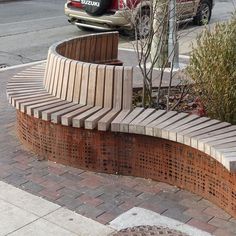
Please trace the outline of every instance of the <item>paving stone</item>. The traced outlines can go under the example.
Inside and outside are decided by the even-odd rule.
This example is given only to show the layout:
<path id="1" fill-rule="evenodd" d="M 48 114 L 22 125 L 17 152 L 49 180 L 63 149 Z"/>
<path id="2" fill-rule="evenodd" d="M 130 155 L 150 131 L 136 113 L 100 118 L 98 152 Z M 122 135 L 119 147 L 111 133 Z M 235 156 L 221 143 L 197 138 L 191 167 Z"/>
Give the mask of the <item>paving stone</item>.
<path id="1" fill-rule="evenodd" d="M 90 218 L 95 219 L 99 216 L 106 212 L 105 210 L 102 210 L 97 207 L 95 207 L 85 204 L 83 204 L 81 205 L 74 210 L 77 212 L 77 213 Z"/>
<path id="2" fill-rule="evenodd" d="M 145 202 L 139 205 L 136 206 L 147 209 L 155 212 L 161 214 L 169 209 L 168 208 L 167 206 L 164 206 L 158 203 L 156 204 L 151 203 L 147 202 Z"/>
<path id="3" fill-rule="evenodd" d="M 29 181 L 25 183 L 20 186 L 23 190 L 26 190 L 32 193 L 37 193 L 44 189 L 44 187 L 36 183 L 34 183 L 30 181 Z"/>
<path id="4" fill-rule="evenodd" d="M 95 219 L 100 223 L 105 224 L 107 224 L 113 220 L 117 217 L 117 215 L 105 212 L 105 213 L 102 214 Z"/>
<path id="5" fill-rule="evenodd" d="M 60 226 L 77 234 L 78 234 L 79 231 L 81 236 L 84 235 L 101 236 L 110 235 L 114 230 L 99 223 L 91 220 L 80 215 L 79 215 L 67 210 L 67 209 L 62 208 L 56 211 L 55 211 L 48 215 L 44 217 L 47 220 Z"/>
<path id="6" fill-rule="evenodd" d="M 228 220 L 232 217 L 223 210 L 219 208 L 213 207 L 209 207 L 205 209 L 204 212 L 205 213 L 213 217 L 214 216 L 221 219 Z"/>
<path id="7" fill-rule="evenodd" d="M 85 194 L 84 194 L 80 196 L 79 199 L 79 200 L 85 204 L 91 205 L 95 207 L 102 204 L 103 202 L 104 204 L 104 201 L 98 198 L 95 198 Z"/>
<path id="8" fill-rule="evenodd" d="M 213 233 L 217 228 L 217 227 L 207 223 L 201 221 L 196 219 L 192 219 L 186 223 L 188 224 L 202 230 L 207 232 L 209 233 Z"/>
<path id="9" fill-rule="evenodd" d="M 32 223 L 21 228 L 10 234 L 12 236 L 33 236 L 31 235 L 43 236 L 47 235 L 48 236 L 75 236 L 78 234 L 72 233 L 72 232 L 61 227 L 46 220 L 42 219 L 38 219 L 38 220 Z"/>
<path id="10" fill-rule="evenodd" d="M 62 194 L 56 191 L 52 191 L 47 189 L 44 189 L 38 193 L 39 195 L 45 198 L 50 201 L 55 201 L 61 197 L 62 197 Z"/>
<path id="11" fill-rule="evenodd" d="M 192 217 L 184 214 L 183 213 L 186 208 L 184 208 L 180 206 L 181 207 L 176 207 L 168 209 L 164 212 L 161 214 L 163 215 L 177 220 L 184 223 L 188 222 Z"/>
<path id="12" fill-rule="evenodd" d="M 83 180 L 83 177 L 77 174 L 74 174 L 67 171 L 68 172 L 63 173 L 62 176 L 67 179 L 69 179 L 73 181 L 79 181 Z"/>
<path id="13" fill-rule="evenodd" d="M 232 233 L 230 232 L 226 229 L 218 229 L 212 233 L 214 234 L 212 235 L 217 236 L 235 236 L 236 234 L 236 233 Z"/>
<path id="14" fill-rule="evenodd" d="M 228 231 L 232 233 L 236 233 L 236 223 L 231 222 L 226 220 L 220 219 L 216 217 L 212 218 L 208 223 L 211 225 L 212 225 L 216 227 L 220 227 L 219 226 L 223 229 L 227 229 Z"/>
<path id="15" fill-rule="evenodd" d="M 195 219 L 200 220 L 204 222 L 208 222 L 209 220 L 213 218 L 213 216 L 205 213 L 206 212 L 196 209 L 189 208 L 188 210 L 187 208 L 187 210 L 183 212 L 183 214 L 191 217 Z"/>
<path id="16" fill-rule="evenodd" d="M 178 202 L 180 204 L 189 208 L 197 209 L 199 210 L 203 210 L 207 208 L 208 207 L 210 206 L 204 203 L 205 202 L 201 203 L 198 201 L 194 201 L 196 200 L 189 198 L 191 199 L 184 199 Z"/>
<path id="17" fill-rule="evenodd" d="M 62 206 L 64 206 L 69 209 L 75 211 L 73 210 L 77 210 L 75 209 L 84 203 L 79 199 L 77 197 L 76 199 L 67 195 L 65 196 L 63 196 L 59 198 L 55 201 L 56 203 Z"/>

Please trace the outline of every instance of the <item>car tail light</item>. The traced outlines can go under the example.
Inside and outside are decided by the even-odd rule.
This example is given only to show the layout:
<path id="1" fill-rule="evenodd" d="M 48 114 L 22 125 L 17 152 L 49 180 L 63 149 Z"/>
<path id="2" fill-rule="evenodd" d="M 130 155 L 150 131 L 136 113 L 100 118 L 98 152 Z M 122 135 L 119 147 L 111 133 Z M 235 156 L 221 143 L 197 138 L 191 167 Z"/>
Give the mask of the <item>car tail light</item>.
<path id="1" fill-rule="evenodd" d="M 80 2 L 74 1 L 70 1 L 72 0 L 69 1 L 71 6 L 78 8 L 83 8 L 83 6 Z"/>

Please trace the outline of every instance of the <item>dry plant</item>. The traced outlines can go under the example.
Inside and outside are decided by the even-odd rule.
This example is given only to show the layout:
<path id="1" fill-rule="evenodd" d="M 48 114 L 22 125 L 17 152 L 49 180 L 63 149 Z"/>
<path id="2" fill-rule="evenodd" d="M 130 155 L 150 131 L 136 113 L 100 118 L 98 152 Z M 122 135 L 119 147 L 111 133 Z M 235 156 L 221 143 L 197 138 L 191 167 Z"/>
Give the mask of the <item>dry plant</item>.
<path id="1" fill-rule="evenodd" d="M 173 76 L 173 71 L 176 61 L 178 45 L 176 15 L 175 6 L 170 4 L 170 0 L 141 0 L 139 9 L 141 9 L 138 13 L 137 10 L 134 6 L 129 6 L 130 10 L 126 17 L 132 25 L 134 32 L 134 41 L 132 43 L 137 55 L 138 64 L 143 78 L 142 99 L 142 107 L 153 107 L 160 108 L 161 89 L 163 82 L 165 68 L 169 68 L 169 75 L 168 96 L 170 96 L 171 92 Z M 153 99 L 153 74 L 155 68 L 158 68 L 160 76 L 159 77 L 159 84 L 155 99 Z M 175 109 L 180 101 L 177 101 L 177 104 L 170 105 L 167 98 L 166 110 Z M 186 92 L 187 85 L 186 82 L 181 90 L 182 95 L 180 97 L 182 100 Z M 177 14 L 181 14 L 181 9 L 179 9 Z"/>
<path id="2" fill-rule="evenodd" d="M 209 117 L 236 124 L 236 47 L 236 15 L 235 13 L 230 21 L 216 25 L 213 31 L 206 30 L 198 39 L 196 48 L 193 51 L 190 60 L 190 64 L 188 67 L 188 73 L 195 82 L 195 90 L 202 102 Z"/>

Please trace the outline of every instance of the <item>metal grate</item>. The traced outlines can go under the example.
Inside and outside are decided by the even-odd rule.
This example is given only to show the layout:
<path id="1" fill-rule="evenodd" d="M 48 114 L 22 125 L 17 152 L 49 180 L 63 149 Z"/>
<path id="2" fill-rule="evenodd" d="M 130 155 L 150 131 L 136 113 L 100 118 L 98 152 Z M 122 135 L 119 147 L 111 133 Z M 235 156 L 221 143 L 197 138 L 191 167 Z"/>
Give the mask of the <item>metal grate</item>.
<path id="1" fill-rule="evenodd" d="M 167 228 L 156 226 L 150 226 L 146 225 L 144 226 L 140 226 L 132 227 L 120 230 L 120 231 L 113 234 L 111 235 L 114 236 L 159 236 L 157 235 L 166 236 L 188 236 L 188 235 L 179 231 Z"/>

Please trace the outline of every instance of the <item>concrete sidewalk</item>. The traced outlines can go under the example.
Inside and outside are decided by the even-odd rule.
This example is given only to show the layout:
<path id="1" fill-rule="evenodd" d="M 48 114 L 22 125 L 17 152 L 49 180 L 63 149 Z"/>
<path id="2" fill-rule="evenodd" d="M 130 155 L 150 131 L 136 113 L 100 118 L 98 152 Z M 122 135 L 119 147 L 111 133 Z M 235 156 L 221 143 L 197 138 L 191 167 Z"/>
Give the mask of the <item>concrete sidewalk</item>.
<path id="1" fill-rule="evenodd" d="M 161 216 L 176 220 L 184 225 L 191 226 L 214 235 L 223 236 L 236 235 L 236 220 L 225 212 L 201 197 L 173 186 L 162 183 L 140 178 L 95 173 L 61 165 L 51 162 L 37 160 L 37 156 L 25 149 L 19 142 L 16 135 L 15 120 L 15 111 L 8 103 L 5 92 L 8 79 L 23 68 L 17 68 L 0 71 L 0 172 L 0 188 L 0 230 L 3 226 L 3 231 L 0 235 L 5 235 L 11 233 L 17 235 L 35 235 L 32 230 L 37 229 L 38 235 L 50 235 L 51 231 L 55 235 L 76 235 L 87 235 L 79 234 L 77 226 L 82 219 L 88 222 L 89 230 L 95 225 L 92 235 L 103 230 L 99 235 L 112 232 L 109 224 L 136 207 L 152 211 L 157 218 Z M 13 186 L 33 194 L 33 196 L 12 187 Z M 94 220 L 90 222 L 87 218 Z"/>

